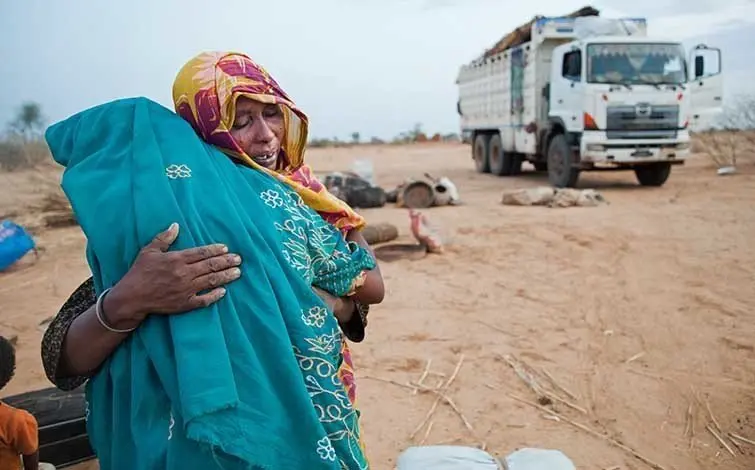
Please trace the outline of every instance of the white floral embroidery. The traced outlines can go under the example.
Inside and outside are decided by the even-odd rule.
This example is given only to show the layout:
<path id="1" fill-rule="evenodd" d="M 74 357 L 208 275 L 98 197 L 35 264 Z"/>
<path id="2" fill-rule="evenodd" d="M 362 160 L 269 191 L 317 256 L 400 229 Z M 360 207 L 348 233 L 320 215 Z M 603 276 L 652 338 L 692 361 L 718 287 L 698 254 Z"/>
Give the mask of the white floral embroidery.
<path id="1" fill-rule="evenodd" d="M 300 317 L 303 323 L 302 327 L 308 327 L 312 330 L 300 341 L 292 346 L 307 390 L 319 420 L 326 430 L 324 437 L 317 442 L 317 454 L 326 461 L 339 463 L 341 468 L 367 470 L 367 466 L 359 443 L 358 413 L 352 404 L 339 372 L 342 359 L 339 354 L 343 340 L 336 319 L 328 309 L 319 304 L 301 306 Z M 333 271 L 337 264 L 350 257 L 349 250 L 344 244 L 343 235 L 311 208 L 305 205 L 300 195 L 283 187 L 260 192 L 261 201 L 276 213 L 274 226 L 281 236 L 279 248 L 283 258 L 309 286 L 318 275 Z"/>
<path id="2" fill-rule="evenodd" d="M 170 164 L 166 169 L 166 176 L 171 179 L 186 178 L 192 177 L 191 170 L 187 165 L 181 164 L 182 165 Z"/>
<path id="3" fill-rule="evenodd" d="M 277 208 L 283 206 L 284 202 L 280 195 L 277 191 L 271 189 L 265 191 L 260 194 L 261 199 L 265 202 L 265 204 L 272 208 Z"/>
<path id="4" fill-rule="evenodd" d="M 329 438 L 326 436 L 317 442 L 317 451 L 320 457 L 324 460 L 331 461 L 335 461 L 336 457 L 336 453 L 331 443 Z"/>
<path id="5" fill-rule="evenodd" d="M 175 421 L 171 411 L 170 415 L 170 419 L 168 431 L 168 440 L 171 440 L 173 436 L 173 429 L 175 425 Z"/>
<path id="6" fill-rule="evenodd" d="M 314 338 L 305 338 L 305 341 L 311 346 L 309 351 L 326 355 L 330 355 L 334 353 L 337 347 L 340 347 L 340 343 L 342 338 L 340 333 L 337 329 L 332 332 L 333 333 L 320 335 Z"/>
<path id="7" fill-rule="evenodd" d="M 322 328 L 324 324 L 328 314 L 327 309 L 319 306 L 315 306 L 310 308 L 306 314 L 302 311 L 302 319 L 304 323 L 308 326 L 319 328 Z"/>

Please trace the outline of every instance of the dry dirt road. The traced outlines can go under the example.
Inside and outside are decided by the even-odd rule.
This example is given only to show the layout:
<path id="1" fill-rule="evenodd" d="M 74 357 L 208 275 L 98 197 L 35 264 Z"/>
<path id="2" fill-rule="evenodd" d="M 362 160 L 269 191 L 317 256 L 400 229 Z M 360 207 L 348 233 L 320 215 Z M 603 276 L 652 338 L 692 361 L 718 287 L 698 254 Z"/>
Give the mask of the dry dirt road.
<path id="1" fill-rule="evenodd" d="M 569 455 L 580 469 L 643 469 L 651 467 L 599 438 L 561 422 L 543 418 L 546 414 L 510 398 L 511 394 L 534 401 L 535 397 L 502 358 L 512 354 L 535 368 L 545 367 L 558 382 L 578 398 L 568 400 L 587 413 L 558 404 L 554 407 L 565 416 L 618 441 L 668 470 L 755 469 L 755 447 L 744 443 L 733 458 L 704 427 L 710 422 L 706 401 L 723 430 L 755 439 L 755 247 L 754 172 L 719 178 L 702 157 L 675 171 L 664 189 L 637 187 L 632 173 L 584 174 L 581 186 L 597 188 L 611 203 L 603 207 L 559 209 L 506 207 L 500 204 L 502 189 L 546 184 L 544 177 L 532 174 L 507 179 L 473 173 L 467 145 L 427 145 L 312 150 L 310 160 L 319 171 L 346 169 L 354 158 L 373 158 L 379 183 L 388 187 L 427 171 L 454 179 L 466 204 L 426 211 L 446 236 L 447 252 L 417 261 L 400 261 L 382 265 L 388 288 L 387 301 L 372 310 L 367 341 L 354 347 L 364 431 L 374 469 L 391 469 L 399 452 L 411 444 L 410 435 L 423 420 L 436 398 L 385 381 L 404 383 L 416 380 L 432 358 L 432 371 L 450 375 L 462 354 L 465 360 L 448 393 L 474 430 L 468 430 L 455 412 L 442 403 L 434 414 L 429 435 L 421 429 L 413 442 L 483 445 L 500 456 L 525 446 L 557 448 Z M 0 333 L 19 335 L 19 364 L 17 377 L 3 393 L 10 394 L 47 385 L 39 360 L 40 321 L 52 315 L 76 285 L 89 275 L 83 256 L 84 241 L 78 229 L 62 229 L 39 234 L 43 255 L 37 264 L 0 275 Z M 408 241 L 408 218 L 404 210 L 389 207 L 363 212 L 370 222 L 394 222 Z M 33 192 L 28 174 L 0 175 L 0 188 L 17 192 L 13 199 L 0 193 L 6 205 Z M 695 436 L 686 422 L 691 403 Z"/>

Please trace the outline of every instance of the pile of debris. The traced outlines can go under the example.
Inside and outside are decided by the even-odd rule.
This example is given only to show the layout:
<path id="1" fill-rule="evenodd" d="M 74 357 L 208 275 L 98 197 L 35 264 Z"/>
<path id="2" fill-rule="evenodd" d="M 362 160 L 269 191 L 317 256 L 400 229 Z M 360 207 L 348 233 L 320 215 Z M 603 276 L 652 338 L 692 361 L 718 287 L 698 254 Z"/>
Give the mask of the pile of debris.
<path id="1" fill-rule="evenodd" d="M 484 52 L 482 59 L 488 58 L 508 49 L 524 44 L 531 41 L 531 35 L 532 27 L 536 22 L 544 17 L 539 15 L 534 17 L 532 20 L 520 26 L 500 39 L 494 46 Z M 587 6 L 569 14 L 563 16 L 569 18 L 573 18 L 593 16 L 599 16 L 599 10 L 589 6 Z"/>
<path id="2" fill-rule="evenodd" d="M 581 190 L 568 188 L 537 187 L 524 189 L 508 190 L 503 193 L 502 203 L 505 205 L 518 206 L 544 206 L 552 208 L 579 207 L 593 207 L 608 203 L 606 199 L 599 193 L 592 189 Z"/>
<path id="3" fill-rule="evenodd" d="M 377 208 L 382 207 L 389 203 L 393 203 L 400 207 L 412 209 L 424 209 L 432 207 L 451 205 L 457 205 L 461 203 L 458 190 L 454 183 L 446 177 L 436 178 L 426 173 L 423 178 L 409 178 L 392 190 L 388 191 L 374 184 L 365 177 L 353 172 L 332 172 L 325 176 L 323 183 L 331 193 L 354 208 Z"/>

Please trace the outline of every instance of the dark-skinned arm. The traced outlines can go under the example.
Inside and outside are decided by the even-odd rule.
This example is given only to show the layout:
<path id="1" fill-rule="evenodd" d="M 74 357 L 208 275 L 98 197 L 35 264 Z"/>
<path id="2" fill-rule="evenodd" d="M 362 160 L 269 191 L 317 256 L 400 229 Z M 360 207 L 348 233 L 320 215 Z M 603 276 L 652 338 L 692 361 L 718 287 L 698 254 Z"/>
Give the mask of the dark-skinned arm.
<path id="1" fill-rule="evenodd" d="M 381 272 L 377 262 L 375 268 L 367 272 L 364 284 L 358 288 L 353 296 L 353 300 L 367 305 L 378 304 L 383 301 L 385 294 L 385 288 Z M 357 244 L 361 247 L 367 250 L 374 256 L 374 252 L 365 239 L 359 230 L 354 229 L 348 232 L 346 239 Z"/>
<path id="2" fill-rule="evenodd" d="M 29 455 L 22 455 L 24 470 L 39 470 L 39 450 Z"/>
<path id="3" fill-rule="evenodd" d="M 178 225 L 173 225 L 141 250 L 134 263 L 125 276 L 104 296 L 100 312 L 104 322 L 114 330 L 130 330 L 139 326 L 148 315 L 167 315 L 185 312 L 207 306 L 221 299 L 226 294 L 223 286 L 240 277 L 240 257 L 226 252 L 227 248 L 221 245 L 212 245 L 171 252 L 167 251 L 178 235 Z M 128 336 L 129 332 L 114 332 L 105 327 L 97 316 L 94 289 L 91 279 L 78 289 L 50 325 L 43 341 L 43 361 L 48 378 L 58 387 L 69 390 L 83 383 L 83 379 L 92 376 L 101 365 Z"/>

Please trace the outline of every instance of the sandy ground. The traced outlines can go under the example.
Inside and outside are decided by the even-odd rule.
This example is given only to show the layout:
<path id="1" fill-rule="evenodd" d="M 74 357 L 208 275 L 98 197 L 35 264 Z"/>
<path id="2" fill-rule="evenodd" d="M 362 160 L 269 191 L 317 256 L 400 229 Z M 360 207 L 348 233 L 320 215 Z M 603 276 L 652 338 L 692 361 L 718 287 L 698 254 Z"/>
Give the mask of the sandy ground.
<path id="1" fill-rule="evenodd" d="M 755 173 L 718 178 L 702 158 L 676 169 L 664 189 L 637 187 L 632 173 L 585 174 L 581 186 L 598 188 L 611 203 L 603 207 L 560 209 L 507 207 L 500 204 L 502 189 L 547 184 L 544 177 L 532 174 L 505 179 L 474 173 L 467 145 L 420 145 L 407 147 L 371 147 L 312 151 L 311 162 L 320 171 L 347 168 L 354 157 L 373 158 L 379 183 L 388 187 L 427 171 L 454 179 L 466 204 L 426 211 L 446 236 L 447 253 L 418 260 L 382 264 L 389 292 L 385 302 L 372 310 L 367 341 L 354 347 L 364 431 L 374 469 L 391 469 L 399 452 L 412 444 L 410 437 L 436 399 L 382 380 L 404 383 L 417 379 L 430 358 L 433 370 L 450 376 L 461 355 L 465 361 L 448 393 L 475 430 L 470 432 L 447 405 L 437 407 L 426 442 L 484 445 L 499 456 L 525 446 L 557 448 L 569 455 L 580 469 L 642 469 L 651 467 L 599 438 L 561 422 L 544 418 L 544 413 L 512 399 L 510 393 L 531 400 L 536 398 L 501 357 L 513 354 L 535 368 L 545 367 L 587 413 L 556 405 L 558 412 L 630 447 L 667 469 L 755 469 L 755 447 L 744 444 L 734 459 L 703 427 L 711 421 L 703 405 L 693 405 L 694 437 L 684 436 L 693 390 L 709 405 L 722 429 L 755 439 L 755 312 L 755 248 L 751 238 L 755 232 Z M 83 255 L 84 241 L 77 228 L 42 232 L 37 239 L 44 250 L 38 263 L 0 275 L 0 333 L 19 335 L 19 371 L 4 395 L 47 386 L 39 360 L 40 325 L 89 274 Z M 364 212 L 370 223 L 394 222 L 408 241 L 407 212 L 388 207 Z M 29 175 L 0 175 L 0 188 L 18 189 Z M 6 206 L 17 201 L 0 193 Z M 426 436 L 423 428 L 413 442 L 419 442 Z"/>

